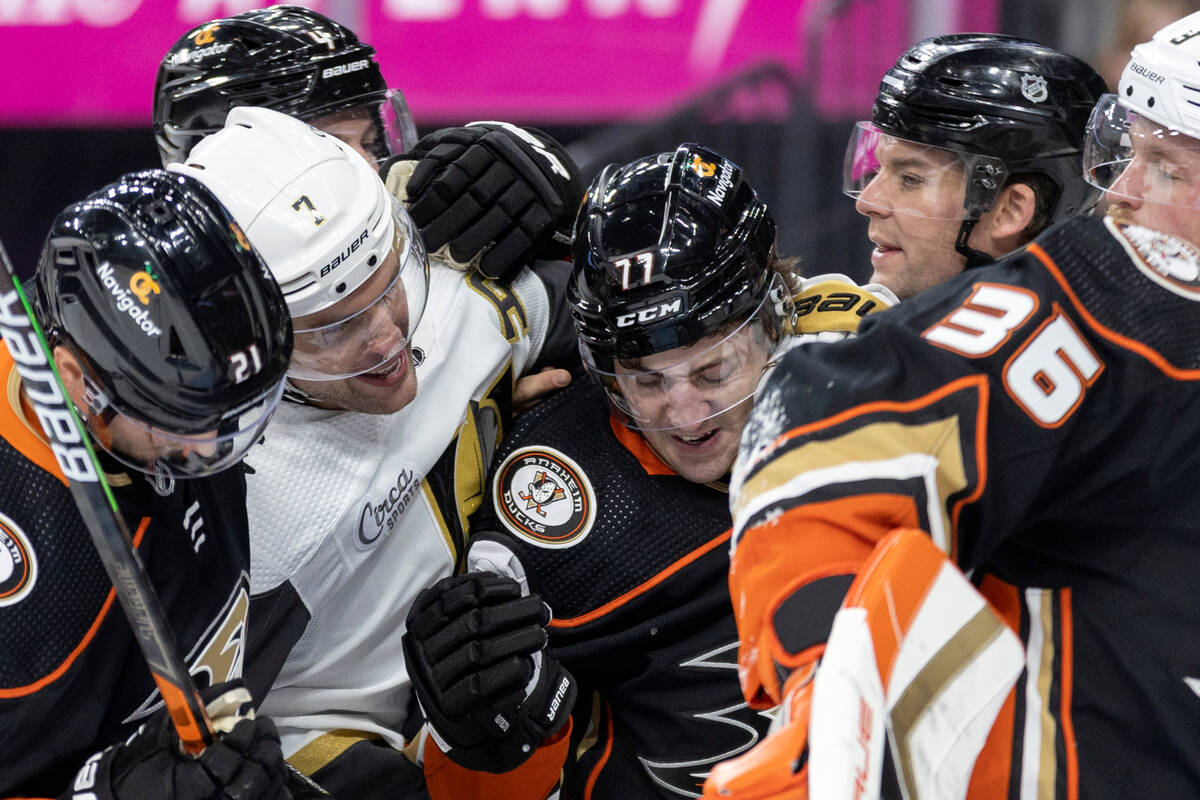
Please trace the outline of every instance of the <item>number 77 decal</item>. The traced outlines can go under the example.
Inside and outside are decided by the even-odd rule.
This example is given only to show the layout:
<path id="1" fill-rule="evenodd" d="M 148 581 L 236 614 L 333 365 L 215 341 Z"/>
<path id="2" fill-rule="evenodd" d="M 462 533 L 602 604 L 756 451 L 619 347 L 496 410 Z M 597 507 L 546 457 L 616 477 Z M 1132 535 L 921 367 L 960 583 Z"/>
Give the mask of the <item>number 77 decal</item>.
<path id="1" fill-rule="evenodd" d="M 1061 425 L 1081 403 L 1087 388 L 1097 380 L 1105 365 L 1056 302 L 1051 317 L 1026 338 L 1003 368 L 1003 384 L 1009 394 L 1030 418 L 1043 427 L 1051 428 Z M 935 345 L 970 358 L 980 358 L 994 353 L 1031 317 L 1038 307 L 1038 297 L 1025 289 L 995 284 L 978 284 L 970 297 L 942 320 L 924 332 L 923 337 Z"/>

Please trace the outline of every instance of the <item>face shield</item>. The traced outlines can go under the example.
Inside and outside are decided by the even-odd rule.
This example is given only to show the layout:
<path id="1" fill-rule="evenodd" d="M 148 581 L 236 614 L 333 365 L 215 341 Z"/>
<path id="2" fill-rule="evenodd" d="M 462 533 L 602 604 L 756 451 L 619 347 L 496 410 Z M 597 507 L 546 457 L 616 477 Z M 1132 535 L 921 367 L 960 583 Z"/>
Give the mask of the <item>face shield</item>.
<path id="1" fill-rule="evenodd" d="M 1139 209 L 1149 206 L 1165 211 L 1174 209 L 1187 211 L 1200 208 L 1200 141 L 1174 128 L 1153 121 L 1122 105 L 1116 95 L 1106 94 L 1097 104 L 1089 121 L 1083 156 L 1084 174 L 1089 183 L 1104 191 L 1112 214 L 1115 208 L 1128 207 Z"/>
<path id="2" fill-rule="evenodd" d="M 407 346 L 421 318 L 428 294 L 429 264 L 422 240 L 412 227 L 411 218 L 405 213 L 394 213 L 393 245 L 388 255 L 370 277 L 346 297 L 322 310 L 294 319 L 293 353 L 288 370 L 288 377 L 313 381 L 336 380 L 395 367 L 394 362 Z"/>
<path id="3" fill-rule="evenodd" d="M 607 393 L 616 417 L 626 426 L 643 431 L 685 431 L 703 427 L 705 423 L 750 400 L 763 373 L 775 343 L 770 332 L 776 327 L 768 323 L 774 313 L 774 305 L 768 301 L 774 283 L 770 282 L 754 312 L 745 317 L 692 344 L 633 359 L 614 359 L 611 370 L 600 369 L 588 347 L 580 346 L 587 367 L 598 376 Z"/>
<path id="4" fill-rule="evenodd" d="M 252 401 L 225 414 L 213 429 L 186 433 L 164 429 L 132 415 L 117 410 L 91 379 L 84 377 L 83 409 L 77 411 L 95 442 L 120 462 L 137 471 L 153 475 L 169 474 L 176 478 L 195 478 L 215 474 L 241 461 L 248 449 L 260 438 L 282 395 L 283 381 L 277 382 Z"/>
<path id="5" fill-rule="evenodd" d="M 885 133 L 869 122 L 859 121 L 851 136 L 843 162 L 843 192 L 857 202 L 861 213 L 875 212 L 944 220 L 960 220 L 978 216 L 988 210 L 1008 176 L 1002 161 L 993 157 L 963 152 L 904 139 Z"/>
<path id="6" fill-rule="evenodd" d="M 384 92 L 371 92 L 349 100 L 343 100 L 334 105 L 311 110 L 304 115 L 305 120 L 315 127 L 338 138 L 355 150 L 377 169 L 390 157 L 406 153 L 415 145 L 417 138 L 415 122 L 400 90 L 389 89 Z"/>

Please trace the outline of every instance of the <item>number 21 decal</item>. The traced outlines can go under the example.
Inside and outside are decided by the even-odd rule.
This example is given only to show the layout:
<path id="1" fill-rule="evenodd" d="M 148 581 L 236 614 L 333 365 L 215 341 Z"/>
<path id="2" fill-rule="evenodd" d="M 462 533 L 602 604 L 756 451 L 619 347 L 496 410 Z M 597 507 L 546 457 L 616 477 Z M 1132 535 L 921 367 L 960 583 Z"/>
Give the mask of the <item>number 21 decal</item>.
<path id="1" fill-rule="evenodd" d="M 246 350 L 234 352 L 229 358 L 234 370 L 233 383 L 240 383 L 262 370 L 263 366 L 257 343 L 250 345 Z"/>
<path id="2" fill-rule="evenodd" d="M 1053 315 L 1024 341 L 1005 365 L 1003 375 L 1005 389 L 1031 419 L 1043 427 L 1056 427 L 1065 422 L 1082 401 L 1087 390 L 1105 369 L 1103 363 L 1056 302 Z M 922 337 L 938 346 L 971 358 L 979 358 L 995 352 L 1037 309 L 1038 297 L 1027 290 L 996 284 L 978 284 L 972 294 L 963 304 L 925 332 Z"/>

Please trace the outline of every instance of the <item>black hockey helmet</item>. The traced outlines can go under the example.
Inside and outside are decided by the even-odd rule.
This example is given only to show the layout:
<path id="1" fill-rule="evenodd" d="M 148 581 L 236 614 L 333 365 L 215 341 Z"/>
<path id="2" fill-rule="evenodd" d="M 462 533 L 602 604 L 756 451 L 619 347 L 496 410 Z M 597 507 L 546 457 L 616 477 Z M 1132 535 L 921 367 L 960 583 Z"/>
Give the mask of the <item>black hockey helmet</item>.
<path id="1" fill-rule="evenodd" d="M 644 357 L 693 345 L 711 334 L 736 332 L 752 318 L 778 323 L 768 296 L 774 285 L 771 261 L 777 228 L 770 212 L 743 175 L 741 168 L 723 155 L 696 144 L 682 144 L 674 151 L 646 157 L 622 166 L 608 165 L 589 187 L 575 227 L 574 268 L 566 291 L 586 364 L 603 382 L 618 409 L 630 415 L 628 391 L 617 386 L 621 363 L 632 369 Z"/>
<path id="2" fill-rule="evenodd" d="M 156 78 L 154 105 L 154 132 L 164 165 L 184 160 L 199 139 L 222 128 L 229 109 L 239 106 L 264 106 L 309 121 L 348 109 L 363 108 L 377 129 L 369 151 L 377 162 L 405 151 L 415 143 L 416 130 L 402 93 L 388 88 L 372 49 L 346 27 L 314 11 L 299 6 L 278 5 L 208 22 L 187 32 L 166 52 Z"/>
<path id="3" fill-rule="evenodd" d="M 886 135 L 967 155 L 968 182 L 964 204 L 965 234 L 990 207 L 1008 179 L 1014 176 L 1044 175 L 1051 182 L 1045 225 L 1092 208 L 1100 194 L 1083 179 L 1080 155 L 1091 109 L 1107 89 L 1104 80 L 1084 61 L 1032 41 L 999 34 L 964 33 L 929 38 L 906 50 L 883 77 L 873 108 L 870 126 Z M 864 151 L 853 140 L 846 159 Z M 966 235 L 960 235 L 960 252 L 964 252 Z"/>
<path id="4" fill-rule="evenodd" d="M 233 464 L 257 438 L 278 402 L 291 351 L 291 318 L 276 282 L 231 216 L 199 181 L 158 169 L 127 174 L 58 214 L 43 247 L 35 283 L 36 312 L 52 343 L 65 345 L 78 359 L 84 374 L 83 416 L 97 442 L 130 466 L 150 472 L 163 468 L 182 478 L 211 473 Z M 131 447 L 133 428 L 144 441 Z M 118 417 L 132 425 L 119 434 Z"/>

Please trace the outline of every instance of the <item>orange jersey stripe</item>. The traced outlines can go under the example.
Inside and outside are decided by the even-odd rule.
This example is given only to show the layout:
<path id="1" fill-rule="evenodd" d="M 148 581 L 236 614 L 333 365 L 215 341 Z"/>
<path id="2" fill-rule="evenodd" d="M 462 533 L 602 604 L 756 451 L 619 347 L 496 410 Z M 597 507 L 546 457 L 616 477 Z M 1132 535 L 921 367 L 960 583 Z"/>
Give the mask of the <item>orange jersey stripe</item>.
<path id="1" fill-rule="evenodd" d="M 591 800 L 595 784 L 612 753 L 614 733 L 611 710 L 605 702 L 605 718 L 606 740 L 604 751 L 589 775 L 585 785 L 584 800 Z"/>
<path id="2" fill-rule="evenodd" d="M 649 475 L 677 475 L 678 473 L 663 461 L 652 449 L 644 438 L 639 433 L 619 422 L 615 417 L 610 414 L 609 419 L 610 426 L 617 440 L 628 450 L 632 453 Z"/>
<path id="3" fill-rule="evenodd" d="M 87 649 L 114 604 L 116 596 L 115 590 L 111 588 L 98 614 L 84 636 L 63 662 L 50 673 L 38 680 L 25 686 L 0 689 L 0 698 L 11 698 L 27 696 L 35 693 L 59 678 L 70 668 L 79 655 Z M 134 547 L 139 546 L 150 523 L 150 518 L 143 518 L 134 537 Z"/>
<path id="4" fill-rule="evenodd" d="M 585 614 L 573 618 L 552 620 L 549 625 L 553 628 L 570 628 L 585 624 L 601 617 L 657 586 L 685 567 L 721 545 L 728 542 L 731 536 L 731 530 L 726 530 L 723 534 L 713 539 L 679 559 L 647 581 L 603 605 Z"/>
<path id="5" fill-rule="evenodd" d="M 1039 259 L 1062 289 L 1081 316 L 1096 333 L 1123 348 L 1136 352 L 1159 368 L 1163 373 L 1179 380 L 1200 380 L 1200 369 L 1184 369 L 1173 366 L 1157 351 L 1143 343 L 1114 331 L 1101 324 L 1083 305 L 1063 275 L 1051 256 L 1037 244 L 1029 244 L 1027 250 Z"/>

